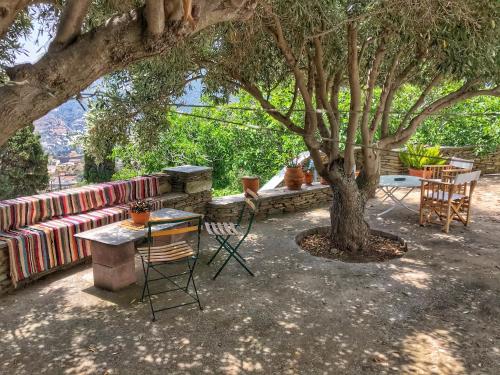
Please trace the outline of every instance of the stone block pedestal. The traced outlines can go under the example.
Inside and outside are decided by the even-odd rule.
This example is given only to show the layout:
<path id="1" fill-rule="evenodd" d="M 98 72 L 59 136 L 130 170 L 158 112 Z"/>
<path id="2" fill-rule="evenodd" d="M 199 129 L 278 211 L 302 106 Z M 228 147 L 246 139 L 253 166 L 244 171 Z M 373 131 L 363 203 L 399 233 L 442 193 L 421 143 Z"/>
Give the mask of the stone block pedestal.
<path id="1" fill-rule="evenodd" d="M 111 291 L 116 291 L 124 288 L 136 282 L 134 254 L 135 250 L 133 241 L 122 245 L 109 245 L 92 241 L 91 245 L 94 285 L 99 288 Z"/>

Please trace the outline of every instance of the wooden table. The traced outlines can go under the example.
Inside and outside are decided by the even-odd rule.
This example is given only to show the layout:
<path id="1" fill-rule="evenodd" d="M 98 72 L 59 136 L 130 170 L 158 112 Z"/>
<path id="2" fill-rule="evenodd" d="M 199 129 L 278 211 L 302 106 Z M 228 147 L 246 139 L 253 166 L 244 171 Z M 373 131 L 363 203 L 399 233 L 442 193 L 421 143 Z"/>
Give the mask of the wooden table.
<path id="1" fill-rule="evenodd" d="M 75 237 L 85 240 L 91 241 L 91 248 L 94 282 L 94 286 L 107 290 L 116 291 L 136 282 L 135 263 L 134 259 L 135 251 L 135 247 L 134 243 L 138 240 L 145 238 L 147 234 L 147 228 L 137 230 L 128 228 L 121 225 L 122 221 L 111 224 L 77 234 L 76 233 Z M 167 208 L 152 212 L 151 217 L 158 219 L 193 218 L 197 218 L 201 216 L 200 214 Z M 153 231 L 158 231 L 179 225 L 174 223 L 172 224 L 158 225 L 154 226 Z"/>

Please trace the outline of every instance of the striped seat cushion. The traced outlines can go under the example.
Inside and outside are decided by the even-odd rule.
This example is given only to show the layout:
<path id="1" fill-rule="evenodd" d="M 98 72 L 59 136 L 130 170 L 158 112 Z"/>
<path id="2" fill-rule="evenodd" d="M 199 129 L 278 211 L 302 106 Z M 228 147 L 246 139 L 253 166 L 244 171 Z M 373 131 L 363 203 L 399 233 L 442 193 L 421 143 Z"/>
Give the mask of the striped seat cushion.
<path id="1" fill-rule="evenodd" d="M 233 236 L 240 235 L 241 233 L 234 223 L 229 223 L 225 222 L 219 223 L 209 222 L 205 222 L 205 227 L 207 231 L 210 235 L 227 236 Z"/>
<path id="2" fill-rule="evenodd" d="M 143 247 L 137 248 L 137 251 L 144 261 L 152 263 L 167 262 L 175 261 L 183 259 L 189 257 L 193 256 L 194 252 L 191 246 L 185 241 L 181 241 L 170 244 L 161 246 Z"/>

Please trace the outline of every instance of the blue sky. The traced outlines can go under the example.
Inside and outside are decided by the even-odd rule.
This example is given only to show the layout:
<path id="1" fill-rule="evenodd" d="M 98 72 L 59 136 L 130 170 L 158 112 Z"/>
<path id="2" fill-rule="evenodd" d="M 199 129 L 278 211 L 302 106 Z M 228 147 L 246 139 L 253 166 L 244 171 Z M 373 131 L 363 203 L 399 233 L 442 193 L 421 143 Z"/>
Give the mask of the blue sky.
<path id="1" fill-rule="evenodd" d="M 40 29 L 36 23 L 33 30 L 28 37 L 22 41 L 22 46 L 26 53 L 18 53 L 16 57 L 16 63 L 33 63 L 40 59 L 41 56 L 47 51 L 48 47 L 50 41 L 48 33 L 40 33 Z"/>

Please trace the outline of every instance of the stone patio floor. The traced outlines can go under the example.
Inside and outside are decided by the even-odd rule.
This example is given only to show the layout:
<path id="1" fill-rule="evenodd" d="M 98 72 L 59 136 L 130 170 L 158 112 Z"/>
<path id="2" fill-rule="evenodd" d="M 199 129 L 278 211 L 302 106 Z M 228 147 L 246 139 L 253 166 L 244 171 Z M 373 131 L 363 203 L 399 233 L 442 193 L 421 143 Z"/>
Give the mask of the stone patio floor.
<path id="1" fill-rule="evenodd" d="M 133 286 L 119 293 L 110 293 L 93 288 L 91 265 L 84 265 L 48 277 L 10 295 L 0 298 L 0 373 L 7 374 L 402 374 L 500 374 L 500 176 L 482 178 L 475 198 L 473 222 L 469 228 L 453 223 L 450 234 L 443 234 L 437 226 L 419 227 L 417 215 L 400 207 L 380 219 L 374 215 L 387 207 L 377 199 L 370 203 L 367 216 L 373 227 L 399 234 L 409 241 L 409 252 L 401 259 L 375 264 L 348 264 L 314 257 L 295 246 L 294 236 L 300 230 L 328 223 L 328 209 L 319 209 L 272 218 L 259 222 L 242 251 L 257 276 L 252 279 L 233 260 L 215 282 L 210 279 L 217 267 L 205 265 L 216 245 L 204 236 L 202 258 L 196 277 L 205 309 L 201 312 L 194 306 L 162 312 L 157 322 L 151 323 L 148 305 L 138 302 L 140 286 Z M 416 209 L 419 193 L 412 193 L 409 201 Z"/>

